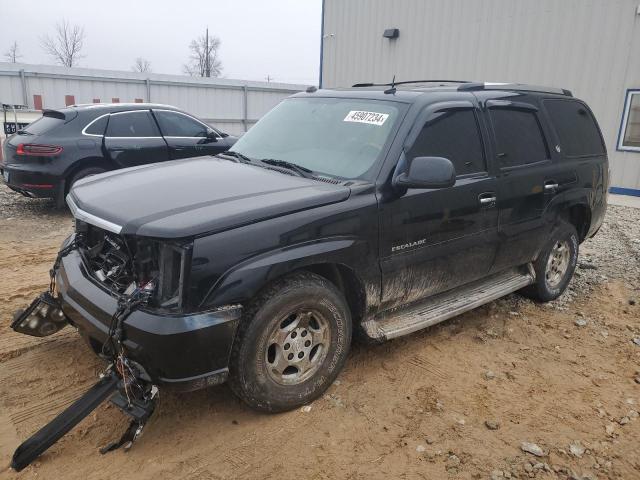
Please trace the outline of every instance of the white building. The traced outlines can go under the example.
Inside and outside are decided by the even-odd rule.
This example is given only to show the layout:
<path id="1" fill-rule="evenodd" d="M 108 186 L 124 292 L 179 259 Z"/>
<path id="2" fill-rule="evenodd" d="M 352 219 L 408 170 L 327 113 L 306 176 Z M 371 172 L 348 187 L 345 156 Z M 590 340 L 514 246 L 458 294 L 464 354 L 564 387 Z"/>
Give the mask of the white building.
<path id="1" fill-rule="evenodd" d="M 214 78 L 204 78 L 173 75 L 52 66 L 0 62 L 0 103 L 23 105 L 32 110 L 61 108 L 67 105 L 87 103 L 148 102 L 172 105 L 195 115 L 225 132 L 232 134 L 242 133 L 282 100 L 292 94 L 305 89 L 305 85 L 299 85 Z"/>
<path id="2" fill-rule="evenodd" d="M 444 79 L 524 83 L 562 87 L 568 89 L 591 106 L 600 124 L 609 153 L 613 192 L 640 196 L 640 0 L 324 0 L 320 83 L 324 88 L 349 86 L 361 82 L 390 82 L 395 74 L 397 80 Z M 388 33 L 391 39 L 382 35 L 387 29 L 398 29 Z"/>

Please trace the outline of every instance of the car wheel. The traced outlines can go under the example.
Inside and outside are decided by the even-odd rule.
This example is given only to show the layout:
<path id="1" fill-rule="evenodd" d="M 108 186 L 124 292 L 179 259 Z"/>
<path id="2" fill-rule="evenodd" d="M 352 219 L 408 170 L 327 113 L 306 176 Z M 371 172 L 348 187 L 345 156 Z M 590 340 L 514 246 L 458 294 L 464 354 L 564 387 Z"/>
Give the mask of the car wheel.
<path id="1" fill-rule="evenodd" d="M 301 272 L 289 276 L 273 284 L 260 294 L 245 312 L 235 340 L 230 360 L 229 382 L 233 392 L 252 408 L 263 411 L 274 412 L 289 410 L 308 403 L 319 397 L 335 379 L 345 363 L 351 340 L 351 318 L 347 303 L 339 290 L 330 282 L 322 277 L 309 272 Z"/>
<path id="2" fill-rule="evenodd" d="M 106 172 L 106 169 L 99 167 L 88 167 L 80 170 L 66 179 L 65 184 L 65 188 L 59 192 L 56 198 L 56 208 L 61 209 L 66 207 L 65 199 L 66 195 L 71 189 L 74 184 L 79 180 L 86 177 Z"/>
<path id="3" fill-rule="evenodd" d="M 87 167 L 89 168 L 82 169 L 75 173 L 70 179 L 67 184 L 67 191 L 69 191 L 75 183 L 79 180 L 84 178 L 106 172 L 106 169 L 99 167 Z"/>
<path id="4" fill-rule="evenodd" d="M 536 282 L 522 290 L 523 294 L 535 300 L 546 302 L 556 299 L 565 291 L 574 273 L 576 267 L 579 249 L 579 242 L 577 232 L 574 226 L 562 220 L 554 229 L 549 240 L 533 264 L 536 275 Z"/>

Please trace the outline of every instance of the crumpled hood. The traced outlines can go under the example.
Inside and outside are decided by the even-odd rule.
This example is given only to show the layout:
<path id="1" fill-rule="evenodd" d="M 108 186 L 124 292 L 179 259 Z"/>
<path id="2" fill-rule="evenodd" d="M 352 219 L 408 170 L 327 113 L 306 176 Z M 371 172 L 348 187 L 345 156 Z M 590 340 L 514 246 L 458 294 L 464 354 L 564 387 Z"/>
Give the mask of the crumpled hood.
<path id="1" fill-rule="evenodd" d="M 216 232 L 266 219 L 345 200 L 349 197 L 350 189 L 342 185 L 336 185 L 285 174 L 260 167 L 212 157 L 198 157 L 190 159 L 153 164 L 110 172 L 81 180 L 75 184 L 69 196 L 70 206 L 77 209 L 76 216 L 85 218 L 90 223 L 105 221 L 116 227 L 121 227 L 120 233 L 163 238 L 181 238 Z"/>

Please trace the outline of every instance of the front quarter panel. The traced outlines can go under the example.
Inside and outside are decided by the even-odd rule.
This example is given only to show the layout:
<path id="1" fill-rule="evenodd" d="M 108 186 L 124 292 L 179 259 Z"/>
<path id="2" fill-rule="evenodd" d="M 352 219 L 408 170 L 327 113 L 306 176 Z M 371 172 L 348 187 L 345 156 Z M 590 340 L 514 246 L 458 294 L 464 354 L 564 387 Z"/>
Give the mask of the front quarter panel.
<path id="1" fill-rule="evenodd" d="M 352 195 L 345 201 L 295 213 L 196 239 L 194 245 L 189 296 L 189 303 L 198 309 L 211 308 L 227 304 L 248 302 L 268 283 L 288 273 L 306 266 L 329 263 L 342 265 L 350 269 L 356 274 L 367 297 L 367 305 L 374 306 L 379 300 L 380 273 L 377 256 L 378 246 L 377 204 L 372 184 L 361 188 L 352 188 Z"/>

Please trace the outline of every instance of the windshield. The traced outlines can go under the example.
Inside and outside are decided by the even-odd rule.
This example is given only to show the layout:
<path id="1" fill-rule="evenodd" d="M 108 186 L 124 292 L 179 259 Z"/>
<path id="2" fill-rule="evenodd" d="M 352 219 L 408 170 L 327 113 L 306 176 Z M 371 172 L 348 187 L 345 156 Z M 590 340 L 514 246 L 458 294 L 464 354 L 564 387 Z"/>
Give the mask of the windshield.
<path id="1" fill-rule="evenodd" d="M 292 98 L 281 102 L 235 143 L 232 150 L 254 159 L 274 159 L 287 161 L 321 174 L 353 179 L 361 177 L 374 166 L 388 139 L 399 114 L 398 105 L 391 102 L 368 100 L 327 98 Z"/>

